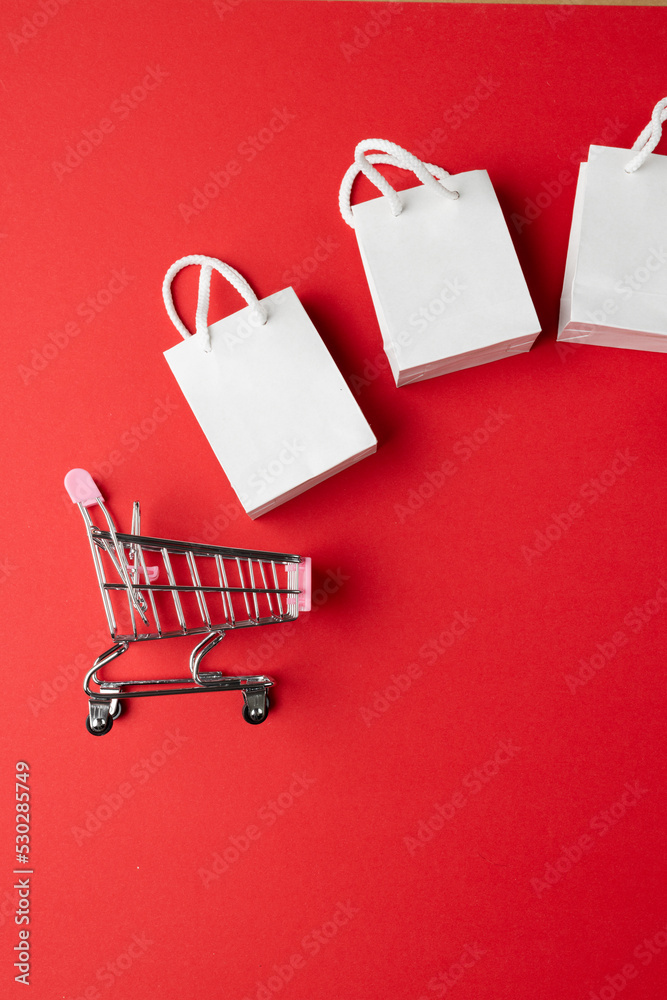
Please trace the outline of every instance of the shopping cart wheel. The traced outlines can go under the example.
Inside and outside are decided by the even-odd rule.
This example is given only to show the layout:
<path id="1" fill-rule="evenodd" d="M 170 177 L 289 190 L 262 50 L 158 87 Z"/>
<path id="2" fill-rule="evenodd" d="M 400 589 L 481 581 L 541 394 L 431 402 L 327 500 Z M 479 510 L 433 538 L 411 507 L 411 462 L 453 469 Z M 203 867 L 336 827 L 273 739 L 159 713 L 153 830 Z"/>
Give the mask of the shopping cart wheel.
<path id="1" fill-rule="evenodd" d="M 105 723 L 99 727 L 93 728 L 91 725 L 89 716 L 86 717 L 86 727 L 89 733 L 95 736 L 99 736 L 107 734 L 111 729 L 113 725 L 113 717 L 110 715 Z"/>
<path id="2" fill-rule="evenodd" d="M 265 721 L 269 713 L 270 703 L 268 696 L 264 696 L 263 705 L 259 705 L 255 699 L 253 705 L 249 708 L 247 701 L 243 707 L 242 714 L 245 721 L 252 725 L 259 725 Z"/>

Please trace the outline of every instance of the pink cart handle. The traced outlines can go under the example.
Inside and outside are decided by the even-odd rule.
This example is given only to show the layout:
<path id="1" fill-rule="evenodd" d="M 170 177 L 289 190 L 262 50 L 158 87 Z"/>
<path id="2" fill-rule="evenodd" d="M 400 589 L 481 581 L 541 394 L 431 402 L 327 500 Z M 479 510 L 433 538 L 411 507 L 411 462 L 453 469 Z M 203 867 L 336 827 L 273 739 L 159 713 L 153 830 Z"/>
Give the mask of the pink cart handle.
<path id="1" fill-rule="evenodd" d="M 298 573 L 298 583 L 299 587 L 298 610 L 301 612 L 306 612 L 311 610 L 312 576 L 311 558 L 307 557 L 299 564 Z"/>
<path id="2" fill-rule="evenodd" d="M 71 469 L 64 478 L 64 484 L 70 498 L 75 503 L 80 503 L 87 507 L 92 505 L 103 498 L 91 475 L 83 469 Z"/>

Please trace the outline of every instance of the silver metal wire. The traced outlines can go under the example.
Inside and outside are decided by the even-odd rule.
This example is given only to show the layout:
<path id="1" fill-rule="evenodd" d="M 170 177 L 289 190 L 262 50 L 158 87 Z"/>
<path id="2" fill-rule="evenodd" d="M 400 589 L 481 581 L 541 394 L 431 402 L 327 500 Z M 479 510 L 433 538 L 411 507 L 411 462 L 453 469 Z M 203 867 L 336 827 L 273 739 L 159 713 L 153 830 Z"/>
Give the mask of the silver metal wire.
<path id="1" fill-rule="evenodd" d="M 85 678 L 84 688 L 89 697 L 89 731 L 105 733 L 120 710 L 119 699 L 206 690 L 242 690 L 249 722 L 263 721 L 269 706 L 265 692 L 274 682 L 264 675 L 235 677 L 201 669 L 201 661 L 231 630 L 290 621 L 299 617 L 299 566 L 302 560 L 298 555 L 242 549 L 142 536 L 139 502 L 133 505 L 131 534 L 119 533 L 101 497 L 95 500 L 106 521 L 106 530 L 95 525 L 87 504 L 78 503 L 85 524 L 113 647 L 99 658 Z M 103 681 L 99 676 L 100 670 L 127 650 L 131 643 L 184 636 L 201 637 L 190 657 L 190 678 Z M 129 628 L 122 623 L 125 600 L 129 617 Z"/>

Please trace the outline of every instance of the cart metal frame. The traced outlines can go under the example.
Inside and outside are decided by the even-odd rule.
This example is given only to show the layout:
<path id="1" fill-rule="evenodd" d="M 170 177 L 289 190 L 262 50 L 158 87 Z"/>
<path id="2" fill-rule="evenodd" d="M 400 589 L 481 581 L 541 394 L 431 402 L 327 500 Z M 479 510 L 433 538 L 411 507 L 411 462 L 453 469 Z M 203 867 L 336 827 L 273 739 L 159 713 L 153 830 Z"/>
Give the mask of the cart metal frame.
<path id="1" fill-rule="evenodd" d="M 231 630 L 294 621 L 300 612 L 310 610 L 310 559 L 291 554 L 225 547 L 141 535 L 139 502 L 134 502 L 131 534 L 119 533 L 92 476 L 78 468 L 66 475 L 65 486 L 73 502 L 79 507 L 85 524 L 113 646 L 98 657 L 84 679 L 84 690 L 90 701 L 86 727 L 94 736 L 108 733 L 121 710 L 121 701 L 130 698 L 219 691 L 242 691 L 244 701 L 243 718 L 254 726 L 265 721 L 269 708 L 268 690 L 275 682 L 266 675 L 228 676 L 219 671 L 202 670 L 202 661 Z M 133 643 L 184 636 L 203 636 L 190 654 L 190 676 L 182 678 L 104 681 L 99 674 Z M 125 594 L 129 626 L 123 631 L 114 597 Z M 178 582 L 172 561 L 184 559 L 188 572 L 187 582 Z M 106 530 L 95 525 L 89 507 L 98 506 L 106 520 Z M 184 607 L 187 594 L 196 597 L 196 616 L 193 622 L 192 609 Z M 211 578 L 211 567 L 215 568 L 216 583 L 202 584 L 202 577 Z M 165 628 L 167 612 L 179 625 Z M 146 553 L 159 560 L 157 564 L 147 564 Z"/>

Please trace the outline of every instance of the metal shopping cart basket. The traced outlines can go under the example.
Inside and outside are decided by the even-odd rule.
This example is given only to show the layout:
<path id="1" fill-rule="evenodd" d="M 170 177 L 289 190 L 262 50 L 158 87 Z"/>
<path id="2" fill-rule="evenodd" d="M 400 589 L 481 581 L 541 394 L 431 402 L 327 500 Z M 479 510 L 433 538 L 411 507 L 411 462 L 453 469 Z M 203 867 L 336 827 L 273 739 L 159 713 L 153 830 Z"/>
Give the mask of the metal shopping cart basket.
<path id="1" fill-rule="evenodd" d="M 241 691 L 244 699 L 243 716 L 247 722 L 257 725 L 266 719 L 269 707 L 268 690 L 274 683 L 269 676 L 224 676 L 220 671 L 201 671 L 202 659 L 223 639 L 228 630 L 293 621 L 301 611 L 310 610 L 310 559 L 297 555 L 230 548 L 140 535 L 140 504 L 134 502 L 131 534 L 119 533 L 91 476 L 82 469 L 73 469 L 65 476 L 65 487 L 84 518 L 113 645 L 97 659 L 83 682 L 90 703 L 86 726 L 92 735 L 105 735 L 121 712 L 121 699 L 161 695 L 219 691 Z M 99 672 L 128 649 L 131 642 L 199 635 L 203 636 L 190 654 L 190 677 L 147 680 L 103 681 Z M 88 508 L 97 504 L 106 519 L 107 531 L 95 526 Z"/>

